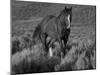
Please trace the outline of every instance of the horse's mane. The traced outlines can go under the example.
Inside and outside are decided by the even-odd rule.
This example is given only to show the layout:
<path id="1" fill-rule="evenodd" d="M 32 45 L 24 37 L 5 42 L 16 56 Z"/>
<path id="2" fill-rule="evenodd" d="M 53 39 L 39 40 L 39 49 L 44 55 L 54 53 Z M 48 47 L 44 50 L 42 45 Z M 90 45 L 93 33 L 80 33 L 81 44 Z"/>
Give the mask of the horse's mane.
<path id="1" fill-rule="evenodd" d="M 43 17 L 45 18 L 41 21 L 39 25 L 43 25 L 47 23 L 48 21 L 54 17 L 56 16 L 51 15 L 47 15 L 49 16 Z"/>
<path id="2" fill-rule="evenodd" d="M 57 19 L 56 17 L 58 25 L 61 25 L 61 27 L 66 27 L 66 25 L 65 20 L 64 20 L 67 15 L 70 15 L 70 22 L 72 18 L 72 13 L 71 9 L 67 8 L 66 8 L 64 9 L 63 9 L 57 17 Z"/>
<path id="3" fill-rule="evenodd" d="M 60 12 L 60 13 L 56 18 L 57 25 L 61 28 L 62 27 L 63 29 L 66 25 L 66 24 L 65 20 L 64 20 L 66 16 L 66 12 L 65 9 Z"/>

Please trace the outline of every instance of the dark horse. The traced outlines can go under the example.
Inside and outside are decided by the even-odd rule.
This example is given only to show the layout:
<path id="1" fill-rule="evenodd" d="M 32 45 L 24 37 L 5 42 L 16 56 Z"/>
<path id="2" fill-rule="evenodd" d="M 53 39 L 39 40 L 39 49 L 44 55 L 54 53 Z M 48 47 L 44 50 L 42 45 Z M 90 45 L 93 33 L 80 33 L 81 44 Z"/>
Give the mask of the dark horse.
<path id="1" fill-rule="evenodd" d="M 70 33 L 70 25 L 72 18 L 72 7 L 70 8 L 65 7 L 58 16 L 49 15 L 44 18 L 39 24 L 36 28 L 34 32 L 33 38 L 37 38 L 38 37 L 40 39 L 44 46 L 46 51 L 48 51 L 49 47 L 48 46 L 47 40 L 46 40 L 48 36 L 52 38 L 53 39 L 54 39 L 59 42 L 59 43 L 61 47 L 60 46 L 61 50 L 61 51 L 63 54 L 63 56 L 65 52 L 64 47 L 66 46 L 68 39 L 68 37 Z"/>

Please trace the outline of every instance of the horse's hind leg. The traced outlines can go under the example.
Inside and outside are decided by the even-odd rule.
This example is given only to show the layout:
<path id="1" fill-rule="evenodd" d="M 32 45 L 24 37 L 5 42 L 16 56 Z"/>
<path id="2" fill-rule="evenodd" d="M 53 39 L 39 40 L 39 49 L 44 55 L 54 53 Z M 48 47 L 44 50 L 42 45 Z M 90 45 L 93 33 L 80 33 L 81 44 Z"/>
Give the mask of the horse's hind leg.
<path id="1" fill-rule="evenodd" d="M 42 33 L 40 37 L 41 39 L 42 44 L 43 42 L 44 49 L 47 53 L 48 51 L 48 47 L 46 42 L 47 34 L 46 33 Z"/>
<path id="2" fill-rule="evenodd" d="M 48 35 L 45 33 L 44 42 L 45 48 L 47 52 L 49 48 L 48 47 L 47 41 L 46 40 Z"/>

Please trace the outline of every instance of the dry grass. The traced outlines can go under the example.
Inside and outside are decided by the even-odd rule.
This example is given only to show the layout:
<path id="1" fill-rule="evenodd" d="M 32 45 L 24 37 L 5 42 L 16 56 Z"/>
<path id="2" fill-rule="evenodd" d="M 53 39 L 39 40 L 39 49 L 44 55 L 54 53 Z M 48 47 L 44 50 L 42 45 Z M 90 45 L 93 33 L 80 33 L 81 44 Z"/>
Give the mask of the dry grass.
<path id="1" fill-rule="evenodd" d="M 69 48 L 70 46 L 70 51 L 69 49 L 65 57 L 61 62 L 59 65 L 55 66 L 55 70 L 58 71 L 63 71 L 66 70 L 64 71 L 69 70 L 80 70 L 91 69 L 95 69 L 96 68 L 96 64 L 95 55 L 96 57 L 95 52 L 95 40 L 86 38 L 81 39 L 79 38 L 75 38 L 71 39 L 69 43 L 68 44 Z"/>
<path id="2" fill-rule="evenodd" d="M 49 57 L 48 53 L 47 55 L 46 53 L 43 49 L 43 47 L 41 43 L 35 44 L 32 43 L 32 41 L 23 42 L 22 40 L 26 41 L 25 38 L 31 40 L 32 40 L 32 37 L 29 35 L 32 35 L 32 33 L 28 33 L 28 32 L 24 34 L 20 37 L 15 37 L 15 36 L 13 37 L 12 50 L 15 50 L 13 51 L 12 52 L 12 63 L 11 61 L 12 65 L 12 72 L 17 73 L 15 74 L 20 73 L 33 73 L 48 72 L 59 71 L 80 70 L 91 69 L 95 69 L 96 67 L 95 50 L 95 41 L 94 39 L 96 38 L 90 39 L 92 38 L 83 38 L 75 37 L 69 40 L 66 48 L 66 54 L 65 56 L 61 61 L 59 56 L 60 54 L 60 52 L 59 45 L 53 49 L 53 53 L 54 55 L 53 57 Z M 22 42 L 18 44 L 16 41 Z M 23 43 L 26 46 L 24 47 L 23 48 Z M 19 41 L 18 39 L 20 38 L 21 40 Z M 28 45 L 30 44 L 31 46 Z M 14 43 L 16 44 L 13 44 Z"/>
<path id="3" fill-rule="evenodd" d="M 12 72 L 15 72 L 16 74 L 21 73 L 30 73 L 45 72 L 49 72 L 54 71 L 54 66 L 58 64 L 60 62 L 60 58 L 58 57 L 53 56 L 55 57 L 49 57 L 46 55 L 45 54 L 44 50 L 42 48 L 41 44 L 39 45 L 35 45 L 33 49 L 31 50 L 29 50 L 25 49 L 20 52 L 15 53 L 12 57 Z"/>

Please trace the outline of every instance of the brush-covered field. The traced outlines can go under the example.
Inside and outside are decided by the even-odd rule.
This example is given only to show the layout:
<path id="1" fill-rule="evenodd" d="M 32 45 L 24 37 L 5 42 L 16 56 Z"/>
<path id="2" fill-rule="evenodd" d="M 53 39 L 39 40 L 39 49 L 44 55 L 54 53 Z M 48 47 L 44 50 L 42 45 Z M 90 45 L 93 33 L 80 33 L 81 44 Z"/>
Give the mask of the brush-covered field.
<path id="1" fill-rule="evenodd" d="M 96 9 L 95 6 L 91 6 L 73 5 L 53 4 L 47 3 L 42 3 L 26 2 L 12 1 L 11 8 L 11 31 L 11 54 L 11 66 L 12 74 L 25 73 L 37 73 L 46 72 L 65 71 L 70 71 L 75 70 L 73 71 L 79 70 L 83 70 L 96 69 L 96 12 L 95 14 Z M 35 28 L 38 24 L 42 20 L 44 16 L 51 15 L 55 15 L 55 16 L 59 15 L 60 11 L 63 10 L 64 6 L 72 6 L 72 11 L 73 13 L 71 27 L 71 31 L 66 49 L 66 54 L 65 56 L 61 61 L 59 56 L 60 52 L 59 45 L 54 48 L 53 50 L 54 56 L 50 57 L 48 53 L 48 55 L 44 55 L 46 54 L 45 50 L 43 50 L 43 45 L 37 40 L 33 39 L 32 37 L 34 33 Z M 34 42 L 37 41 L 37 43 Z"/>

